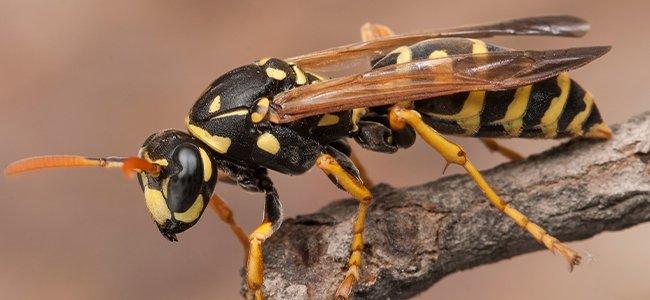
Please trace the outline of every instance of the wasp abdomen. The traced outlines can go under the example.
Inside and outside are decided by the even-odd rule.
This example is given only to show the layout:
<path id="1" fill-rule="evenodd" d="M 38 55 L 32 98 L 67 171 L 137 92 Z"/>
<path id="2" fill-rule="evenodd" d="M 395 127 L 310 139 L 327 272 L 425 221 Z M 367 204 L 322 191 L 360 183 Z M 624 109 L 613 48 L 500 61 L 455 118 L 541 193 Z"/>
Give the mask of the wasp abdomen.
<path id="1" fill-rule="evenodd" d="M 420 112 L 427 123 L 442 133 L 467 136 L 488 137 L 556 138 L 585 135 L 589 137 L 607 137 L 608 132 L 594 103 L 592 95 L 571 79 L 567 73 L 515 89 L 500 91 L 477 91 L 460 93 L 413 102 L 415 109 Z M 507 49 L 480 40 L 461 38 L 441 38 L 428 40 L 406 47 L 398 48 L 375 63 L 373 68 L 416 60 L 442 58 L 452 55 L 471 53 L 482 53 L 503 51 Z"/>

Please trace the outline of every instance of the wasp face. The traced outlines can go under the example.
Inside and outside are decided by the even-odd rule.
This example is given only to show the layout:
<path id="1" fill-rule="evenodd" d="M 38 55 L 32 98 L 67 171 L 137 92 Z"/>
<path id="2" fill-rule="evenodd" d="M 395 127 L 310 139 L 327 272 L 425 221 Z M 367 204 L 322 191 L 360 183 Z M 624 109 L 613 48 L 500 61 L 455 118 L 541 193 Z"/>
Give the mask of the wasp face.
<path id="1" fill-rule="evenodd" d="M 160 173 L 156 174 L 140 172 L 138 178 L 144 193 L 147 207 L 152 217 L 163 236 L 171 241 L 177 241 L 176 234 L 186 230 L 197 222 L 209 202 L 217 180 L 217 169 L 211 156 L 202 142 L 183 132 L 175 130 L 165 130 L 149 137 L 145 142 L 139 153 L 140 157 L 161 167 Z"/>

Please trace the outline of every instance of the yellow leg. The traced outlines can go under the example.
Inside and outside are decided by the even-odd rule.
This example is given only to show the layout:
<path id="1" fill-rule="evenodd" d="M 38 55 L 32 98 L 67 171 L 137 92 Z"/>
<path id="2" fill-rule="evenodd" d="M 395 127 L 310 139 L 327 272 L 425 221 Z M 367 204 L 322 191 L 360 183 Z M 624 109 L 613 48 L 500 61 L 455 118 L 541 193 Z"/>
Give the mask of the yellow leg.
<path id="1" fill-rule="evenodd" d="M 246 258 L 248 254 L 249 246 L 249 241 L 248 237 L 245 232 L 237 223 L 234 219 L 232 211 L 222 199 L 218 195 L 214 194 L 211 199 L 210 206 L 224 223 L 228 224 L 235 235 L 242 245 L 244 249 L 245 253 L 244 257 Z"/>
<path id="2" fill-rule="evenodd" d="M 261 288 L 263 281 L 263 258 L 262 245 L 265 240 L 273 234 L 272 222 L 265 220 L 261 225 L 257 227 L 249 237 L 250 249 L 248 253 L 247 270 L 247 284 L 249 289 L 250 297 L 259 300 L 264 299 Z"/>
<path id="3" fill-rule="evenodd" d="M 581 257 L 578 253 L 562 243 L 539 226 L 529 221 L 527 217 L 500 198 L 488 184 L 476 168 L 469 160 L 461 147 L 447 140 L 436 131 L 423 122 L 419 113 L 413 110 L 409 110 L 395 105 L 391 110 L 390 115 L 391 127 L 402 128 L 407 124 L 411 126 L 428 144 L 434 148 L 446 159 L 448 163 L 454 163 L 463 166 L 492 204 L 498 209 L 514 220 L 519 226 L 525 229 L 539 242 L 543 244 L 554 253 L 558 252 L 568 260 L 571 269 L 580 262 Z"/>
<path id="4" fill-rule="evenodd" d="M 336 299 L 348 299 L 350 293 L 352 289 L 353 284 L 359 280 L 360 272 L 362 249 L 363 251 L 363 233 L 367 208 L 371 202 L 372 196 L 369 190 L 360 182 L 344 170 L 332 156 L 323 153 L 318 159 L 316 165 L 328 175 L 335 177 L 338 183 L 351 195 L 359 201 L 359 207 L 353 229 L 353 237 L 351 249 L 351 254 L 348 261 L 348 269 L 343 280 L 336 291 Z"/>
<path id="5" fill-rule="evenodd" d="M 498 142 L 493 139 L 489 138 L 480 138 L 481 142 L 492 152 L 497 152 L 504 156 L 512 161 L 515 161 L 523 159 L 523 156 L 517 152 L 509 148 L 499 144 Z"/>

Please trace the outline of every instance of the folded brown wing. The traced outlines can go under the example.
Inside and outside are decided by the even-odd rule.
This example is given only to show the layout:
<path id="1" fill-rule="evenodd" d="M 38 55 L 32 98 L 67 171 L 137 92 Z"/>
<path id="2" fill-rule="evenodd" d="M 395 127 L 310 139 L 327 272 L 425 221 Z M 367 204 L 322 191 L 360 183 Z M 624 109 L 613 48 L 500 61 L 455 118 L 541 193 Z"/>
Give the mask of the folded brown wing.
<path id="1" fill-rule="evenodd" d="M 585 20 L 571 16 L 541 16 L 509 20 L 500 22 L 419 33 L 399 35 L 327 49 L 287 59 L 307 70 L 324 73 L 337 72 L 358 68 L 368 68 L 371 60 L 384 55 L 397 47 L 411 44 L 428 39 L 440 37 L 453 37 L 482 38 L 505 35 L 529 35 L 575 37 L 583 36 L 589 29 L 589 25 Z"/>
<path id="2" fill-rule="evenodd" d="M 563 72 L 583 66 L 608 52 L 609 46 L 576 48 L 542 51 L 508 51 L 477 54 L 465 54 L 388 66 L 360 74 L 333 79 L 289 90 L 275 96 L 272 105 L 272 112 L 281 124 L 309 116 L 348 110 L 355 108 L 388 105 L 403 101 L 413 101 L 461 92 L 477 90 L 498 90 L 514 88 L 543 80 Z"/>

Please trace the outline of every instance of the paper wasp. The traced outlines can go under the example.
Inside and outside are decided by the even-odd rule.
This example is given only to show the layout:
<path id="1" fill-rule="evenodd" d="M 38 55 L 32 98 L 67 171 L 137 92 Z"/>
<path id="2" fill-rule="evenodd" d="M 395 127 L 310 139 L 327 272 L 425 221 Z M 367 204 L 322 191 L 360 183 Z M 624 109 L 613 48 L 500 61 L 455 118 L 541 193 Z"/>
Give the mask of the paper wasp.
<path id="1" fill-rule="evenodd" d="M 209 204 L 233 230 L 247 251 L 247 281 L 250 297 L 261 298 L 263 281 L 262 244 L 282 223 L 282 210 L 277 191 L 267 173 L 268 169 L 290 175 L 304 173 L 315 165 L 323 171 L 335 185 L 351 194 L 359 202 L 347 270 L 336 292 L 337 298 L 347 298 L 355 282 L 359 280 L 362 257 L 364 220 L 372 198 L 354 161 L 347 140 L 352 138 L 365 149 L 388 153 L 412 146 L 418 134 L 448 162 L 460 165 L 467 171 L 491 203 L 553 252 L 560 253 L 573 266 L 580 262 L 579 254 L 559 241 L 500 198 L 482 177 L 461 147 L 447 140 L 442 134 L 480 137 L 489 146 L 516 160 L 517 154 L 486 138 L 547 138 L 582 137 L 603 139 L 611 137 L 611 131 L 603 122 L 591 94 L 569 78 L 567 72 L 590 62 L 609 51 L 610 47 L 593 47 L 538 51 L 518 51 L 490 44 L 478 39 L 496 36 L 529 35 L 577 37 L 584 35 L 590 26 L 584 21 L 572 16 L 547 16 L 518 19 L 503 22 L 407 35 L 394 35 L 386 26 L 367 24 L 362 28 L 363 42 L 330 49 L 288 59 L 265 58 L 230 71 L 210 84 L 193 106 L 185 120 L 188 132 L 171 129 L 155 133 L 146 139 L 136 157 L 91 158 L 80 156 L 48 156 L 28 158 L 9 165 L 5 174 L 52 167 L 97 166 L 106 168 L 119 167 L 128 173 L 136 171 L 150 215 L 165 238 L 176 242 L 176 235 L 194 225 Z M 263 221 L 248 237 L 235 222 L 226 204 L 213 192 L 218 179 L 266 196 Z M 345 74 L 329 80 L 323 76 L 333 72 Z"/>

